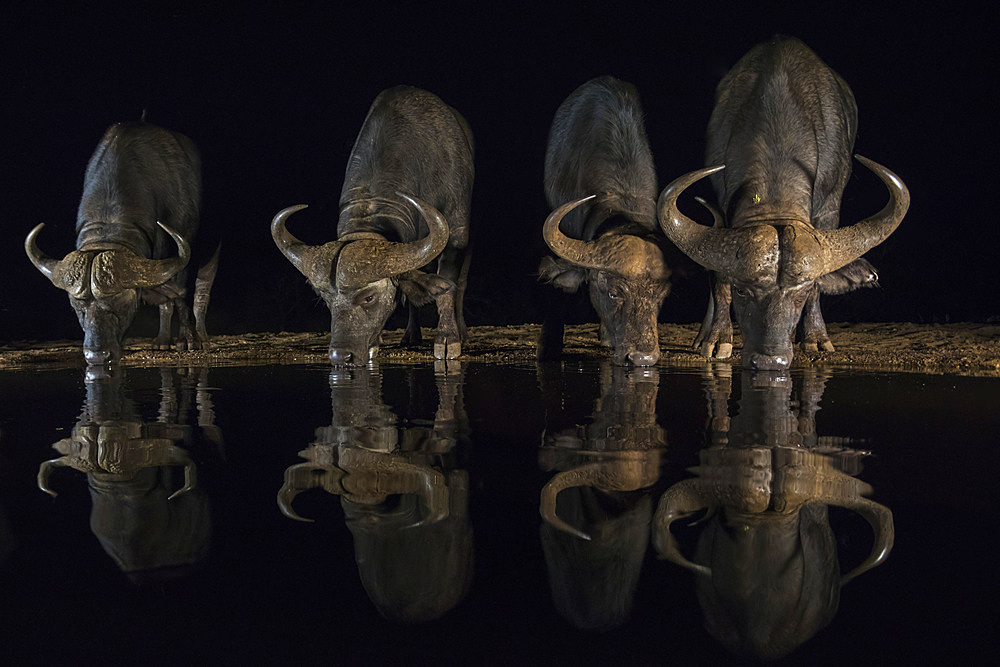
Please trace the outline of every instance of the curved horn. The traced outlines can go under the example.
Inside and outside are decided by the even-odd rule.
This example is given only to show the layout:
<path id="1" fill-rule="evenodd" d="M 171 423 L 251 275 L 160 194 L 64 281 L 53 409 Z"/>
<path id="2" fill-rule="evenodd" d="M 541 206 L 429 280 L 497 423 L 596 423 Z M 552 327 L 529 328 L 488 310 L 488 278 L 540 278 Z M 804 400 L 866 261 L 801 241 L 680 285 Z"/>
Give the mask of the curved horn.
<path id="1" fill-rule="evenodd" d="M 282 210 L 273 217 L 271 225 L 271 235 L 277 247 L 299 271 L 308 277 L 306 266 L 317 248 L 303 242 L 287 231 L 285 224 L 288 218 L 294 213 L 308 207 L 307 205 L 295 205 Z"/>
<path id="2" fill-rule="evenodd" d="M 449 491 L 443 474 L 439 471 L 429 467 L 404 464 L 403 469 L 416 475 L 421 483 L 419 494 L 423 499 L 428 510 L 428 514 L 424 519 L 406 527 L 410 528 L 439 522 L 449 517 Z M 390 464 L 390 470 L 394 469 Z"/>
<path id="3" fill-rule="evenodd" d="M 91 282 L 95 295 L 99 297 L 116 293 L 122 290 L 157 286 L 165 283 L 186 267 L 190 259 L 190 245 L 182 236 L 169 227 L 158 221 L 157 224 L 172 237 L 178 248 L 178 256 L 160 260 L 147 259 L 127 250 L 114 250 L 101 252 L 94 258 L 91 276 Z"/>
<path id="4" fill-rule="evenodd" d="M 560 229 L 560 223 L 564 216 L 582 204 L 596 198 L 595 194 L 586 197 L 565 203 L 550 213 L 543 226 L 542 235 L 549 248 L 558 256 L 582 267 L 596 269 L 601 268 L 604 264 L 597 255 L 591 242 L 574 239 L 563 234 Z"/>
<path id="5" fill-rule="evenodd" d="M 357 288 L 372 282 L 404 273 L 424 266 L 440 254 L 447 245 L 450 234 L 447 222 L 437 209 L 424 201 L 397 191 L 398 196 L 411 203 L 425 220 L 428 227 L 428 235 L 416 241 L 403 243 L 388 242 L 383 240 L 357 240 L 346 246 L 337 265 L 336 281 L 338 286 Z"/>
<path id="6" fill-rule="evenodd" d="M 841 578 L 841 585 L 845 584 L 864 572 L 881 564 L 888 556 L 894 544 L 894 525 L 892 512 L 884 506 L 864 498 L 858 498 L 853 501 L 836 503 L 861 515 L 874 530 L 874 543 L 870 554 L 863 562 Z"/>
<path id="7" fill-rule="evenodd" d="M 27 236 L 24 245 L 25 252 L 33 265 L 57 287 L 66 291 L 78 298 L 86 297 L 90 287 L 89 277 L 92 254 L 73 251 L 61 260 L 52 259 L 46 255 L 38 248 L 36 238 L 46 223 L 39 223 Z"/>
<path id="8" fill-rule="evenodd" d="M 172 465 L 184 465 L 184 486 L 168 496 L 168 500 L 171 500 L 190 491 L 196 486 L 197 482 L 196 466 L 184 449 L 174 446 L 169 446 L 169 463 Z"/>
<path id="9" fill-rule="evenodd" d="M 295 498 L 303 490 L 290 487 L 287 482 L 282 486 L 277 495 L 277 503 L 281 511 L 286 517 L 303 522 L 314 522 L 313 519 L 303 517 L 297 514 L 293 509 L 292 504 Z"/>
<path id="10" fill-rule="evenodd" d="M 333 483 L 339 484 L 339 480 L 343 477 L 343 471 L 334 466 L 320 466 L 310 462 L 293 465 L 286 469 L 284 482 L 276 497 L 279 508 L 286 517 L 303 522 L 311 522 L 315 520 L 302 517 L 295 512 L 292 506 L 293 501 L 298 494 L 312 488 L 321 487 L 331 493 L 335 493 Z M 330 474 L 335 474 L 335 479 L 331 481 L 325 478 Z"/>
<path id="11" fill-rule="evenodd" d="M 388 494 L 415 494 L 423 500 L 427 511 L 427 516 L 407 526 L 409 528 L 440 522 L 449 516 L 449 492 L 444 475 L 439 471 L 427 465 L 413 463 L 377 453 L 374 458 L 365 457 L 359 460 L 353 460 L 353 452 L 347 451 L 340 463 L 352 471 L 363 472 L 374 472 L 375 476 L 361 475 L 356 478 L 367 488 L 350 489 L 344 494 L 354 501 L 369 504 L 375 504 L 383 501 Z M 352 487 L 350 476 L 345 482 L 346 487 Z"/>
<path id="12" fill-rule="evenodd" d="M 571 526 L 560 518 L 557 514 L 557 497 L 560 492 L 569 488 L 587 486 L 596 486 L 596 481 L 602 477 L 602 464 L 596 463 L 573 468 L 555 475 L 543 488 L 541 494 L 539 511 L 542 518 L 556 528 L 573 535 L 583 540 L 592 540 L 589 535 Z"/>
<path id="13" fill-rule="evenodd" d="M 332 263 L 344 245 L 343 241 L 333 241 L 320 246 L 312 246 L 303 242 L 288 232 L 285 226 L 286 220 L 294 213 L 307 207 L 307 205 L 295 205 L 284 209 L 274 216 L 271 225 L 271 233 L 276 246 L 292 264 L 302 274 L 316 287 L 329 284 L 331 280 Z"/>
<path id="14" fill-rule="evenodd" d="M 696 182 L 725 168 L 724 164 L 694 171 L 675 179 L 662 191 L 657 204 L 657 214 L 659 223 L 666 236 L 683 252 L 696 262 L 710 270 L 726 270 L 731 263 L 740 242 L 736 237 L 742 236 L 738 231 L 721 228 L 719 213 L 702 200 L 702 204 L 712 212 L 716 226 L 710 227 L 699 224 L 679 211 L 676 202 L 682 192 Z"/>
<path id="15" fill-rule="evenodd" d="M 881 564 L 888 556 L 894 544 L 894 526 L 892 513 L 889 509 L 862 496 L 872 492 L 872 488 L 869 484 L 832 467 L 816 480 L 816 485 L 821 491 L 818 495 L 809 493 L 812 501 L 842 507 L 860 514 L 874 531 L 874 542 L 870 554 L 863 562 L 841 578 L 841 586 L 864 572 Z M 825 459 L 825 464 L 830 465 L 830 459 Z"/>
<path id="16" fill-rule="evenodd" d="M 44 227 L 46 223 L 40 223 L 32 229 L 27 236 L 24 243 L 24 249 L 29 259 L 38 270 L 55 284 L 58 284 L 53 276 L 57 272 L 60 261 L 51 258 L 41 252 L 36 243 L 36 237 Z"/>
<path id="17" fill-rule="evenodd" d="M 57 467 L 62 467 L 68 465 L 66 459 L 68 458 L 64 456 L 58 458 L 45 461 L 39 466 L 39 470 L 37 476 L 37 484 L 38 488 L 53 497 L 57 497 L 58 493 L 48 485 L 48 481 L 52 468 Z"/>
<path id="18" fill-rule="evenodd" d="M 724 226 L 724 219 L 721 213 L 718 209 L 703 198 L 695 196 L 695 200 L 710 212 L 713 217 L 713 227 L 720 228 Z"/>
<path id="19" fill-rule="evenodd" d="M 144 286 L 153 286 L 161 284 L 186 267 L 190 259 L 191 250 L 188 241 L 182 236 L 171 228 L 161 222 L 157 221 L 157 225 L 169 234 L 177 246 L 178 250 L 178 257 L 151 261 L 150 274 L 149 280 L 156 281 Z"/>
<path id="20" fill-rule="evenodd" d="M 711 568 L 696 564 L 690 561 L 681 554 L 677 542 L 670 529 L 671 524 L 676 520 L 690 515 L 707 507 L 707 503 L 699 489 L 700 479 L 688 479 L 673 485 L 664 493 L 659 502 L 653 524 L 653 543 L 661 558 L 668 560 L 702 575 L 711 576 Z"/>
<path id="21" fill-rule="evenodd" d="M 910 199 L 908 189 L 899 177 L 887 168 L 871 160 L 859 155 L 853 156 L 879 177 L 889 190 L 890 198 L 885 207 L 878 213 L 855 224 L 837 229 L 817 231 L 825 256 L 810 273 L 817 273 L 806 277 L 815 278 L 838 269 L 860 257 L 870 249 L 886 240 L 898 226 L 908 210 Z"/>

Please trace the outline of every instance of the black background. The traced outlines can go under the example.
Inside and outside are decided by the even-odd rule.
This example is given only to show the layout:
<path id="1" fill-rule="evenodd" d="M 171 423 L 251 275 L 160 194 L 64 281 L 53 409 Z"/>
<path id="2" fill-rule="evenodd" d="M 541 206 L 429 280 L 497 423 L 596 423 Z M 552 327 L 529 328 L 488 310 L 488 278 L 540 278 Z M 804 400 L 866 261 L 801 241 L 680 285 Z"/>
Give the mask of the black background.
<path id="1" fill-rule="evenodd" d="M 372 2 L 347 10 L 342 3 L 285 3 L 272 7 L 178 2 L 117 7 L 90 3 L 73 9 L 49 2 L 6 8 L 2 32 L 3 255 L 0 259 L 0 340 L 80 337 L 79 327 L 62 294 L 31 267 L 22 250 L 23 238 L 38 221 L 48 223 L 39 243 L 50 256 L 69 253 L 85 164 L 108 124 L 146 114 L 149 121 L 187 134 L 200 146 L 203 159 L 202 227 L 217 226 L 226 243 L 208 321 L 210 333 L 328 328 L 330 316 L 299 275 L 275 248 L 269 234 L 269 219 L 285 205 L 310 204 L 294 221 L 294 234 L 314 244 L 333 239 L 342 174 L 354 139 L 372 99 L 384 88 L 403 83 L 431 90 L 466 116 L 476 137 L 476 182 L 473 201 L 473 261 L 466 307 L 469 325 L 539 322 L 544 300 L 533 274 L 544 248 L 539 229 L 548 211 L 542 188 L 543 155 L 552 114 L 568 93 L 593 76 L 610 74 L 635 84 L 641 95 L 660 185 L 703 164 L 704 132 L 718 80 L 749 48 L 779 32 L 801 38 L 851 85 L 858 103 L 861 124 L 855 150 L 898 172 L 912 191 L 911 210 L 893 237 L 867 255 L 880 271 L 882 288 L 824 300 L 828 321 L 984 321 L 997 317 L 997 227 L 993 211 L 996 170 L 995 8 L 960 2 L 941 9 L 884 4 L 654 3 L 492 3 Z M 847 225 L 882 208 L 887 192 L 875 177 L 858 165 L 845 193 L 841 220 Z M 708 284 L 703 274 L 678 283 L 662 310 L 661 321 L 700 321 Z M 148 307 L 133 332 L 152 335 L 156 311 Z M 695 216 L 698 206 L 689 200 L 684 209 Z"/>

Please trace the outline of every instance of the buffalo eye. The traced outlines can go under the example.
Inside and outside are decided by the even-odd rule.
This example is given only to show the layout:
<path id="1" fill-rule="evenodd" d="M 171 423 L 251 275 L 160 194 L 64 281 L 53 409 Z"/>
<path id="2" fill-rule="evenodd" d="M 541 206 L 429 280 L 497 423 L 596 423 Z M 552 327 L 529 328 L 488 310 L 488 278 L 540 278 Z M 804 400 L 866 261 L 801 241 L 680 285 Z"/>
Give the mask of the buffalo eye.
<path id="1" fill-rule="evenodd" d="M 373 290 L 361 294 L 356 297 L 355 303 L 364 307 L 372 306 L 376 302 L 377 296 L 377 292 Z"/>
<path id="2" fill-rule="evenodd" d="M 741 287 L 735 287 L 734 291 L 736 295 L 742 298 L 745 298 L 749 296 L 749 290 L 745 288 Z"/>

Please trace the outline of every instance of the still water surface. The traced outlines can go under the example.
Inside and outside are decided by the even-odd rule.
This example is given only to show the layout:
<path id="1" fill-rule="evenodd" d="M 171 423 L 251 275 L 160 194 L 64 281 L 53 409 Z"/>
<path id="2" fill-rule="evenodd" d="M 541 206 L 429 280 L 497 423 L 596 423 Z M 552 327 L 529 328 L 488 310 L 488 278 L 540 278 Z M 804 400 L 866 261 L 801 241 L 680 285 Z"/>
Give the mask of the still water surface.
<path id="1" fill-rule="evenodd" d="M 747 656 L 787 655 L 789 664 L 951 663 L 980 658 L 995 643 L 997 472 L 1000 468 L 1000 379 L 804 370 L 785 376 L 753 375 L 719 364 L 697 369 L 622 370 L 592 360 L 537 365 L 390 365 L 347 371 L 305 366 L 132 369 L 111 380 L 86 381 L 80 369 L 0 372 L 0 648 L 5 664 L 269 662 L 408 664 L 433 660 L 476 664 L 739 663 Z"/>

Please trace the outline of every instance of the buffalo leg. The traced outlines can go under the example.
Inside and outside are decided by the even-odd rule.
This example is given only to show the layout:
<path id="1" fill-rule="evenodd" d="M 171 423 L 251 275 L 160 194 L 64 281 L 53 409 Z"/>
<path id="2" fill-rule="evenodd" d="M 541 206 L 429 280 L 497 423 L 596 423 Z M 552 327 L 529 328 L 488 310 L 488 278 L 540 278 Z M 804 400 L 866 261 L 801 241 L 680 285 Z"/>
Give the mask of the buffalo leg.
<path id="1" fill-rule="evenodd" d="M 178 316 L 179 328 L 178 335 L 174 342 L 174 348 L 178 351 L 183 351 L 196 348 L 195 334 L 192 325 L 192 316 L 191 311 L 183 298 L 180 297 L 175 300 L 175 309 Z"/>
<path id="2" fill-rule="evenodd" d="M 400 344 L 404 347 L 416 347 L 422 344 L 422 334 L 420 324 L 419 308 L 412 303 L 408 303 L 408 318 L 407 325 Z"/>
<path id="3" fill-rule="evenodd" d="M 209 339 L 206 327 L 206 316 L 210 298 L 210 292 L 217 273 L 221 242 L 216 248 L 210 260 L 198 270 L 195 283 L 195 291 L 193 299 L 193 308 L 196 330 L 193 349 L 209 347 Z"/>
<path id="4" fill-rule="evenodd" d="M 702 356 L 709 358 L 715 357 L 721 359 L 729 358 L 732 353 L 733 327 L 730 314 L 731 290 L 729 283 L 723 282 L 713 272 L 711 280 L 711 287 L 709 303 L 699 332 L 693 344 L 693 349 L 699 349 Z"/>
<path id="5" fill-rule="evenodd" d="M 159 305 L 159 329 L 158 334 L 154 340 L 153 347 L 157 349 L 165 350 L 170 348 L 171 341 L 172 321 L 174 310 L 174 299 L 168 299 Z"/>
<path id="6" fill-rule="evenodd" d="M 465 251 L 456 287 L 455 310 L 457 323 L 461 341 L 465 343 L 468 339 L 468 331 L 464 317 L 464 300 L 471 257 L 471 249 L 467 247 Z"/>
<path id="7" fill-rule="evenodd" d="M 834 347 L 829 339 L 825 324 L 820 308 L 819 300 L 820 294 L 818 285 L 813 285 L 807 298 L 801 321 L 801 337 L 803 349 L 808 352 L 827 351 L 834 351 Z"/>
<path id="8" fill-rule="evenodd" d="M 458 318 L 456 312 L 456 302 L 457 283 L 461 270 L 463 249 L 446 247 L 439 258 L 437 274 L 441 277 L 447 279 L 456 284 L 456 289 L 436 297 L 439 318 L 438 322 L 437 333 L 434 344 L 434 358 L 439 359 L 453 359 L 461 356 L 461 337 L 458 326 Z"/>
<path id="9" fill-rule="evenodd" d="M 563 348 L 565 321 L 566 295 L 560 294 L 553 290 L 549 290 L 548 304 L 546 308 L 541 330 L 536 349 L 536 355 L 539 360 L 551 360 L 556 359 L 561 355 Z"/>

